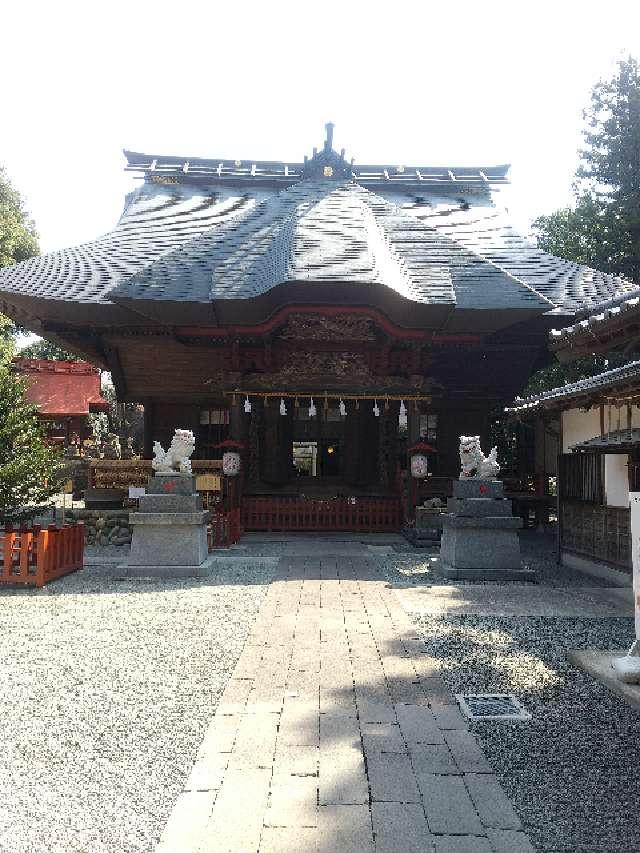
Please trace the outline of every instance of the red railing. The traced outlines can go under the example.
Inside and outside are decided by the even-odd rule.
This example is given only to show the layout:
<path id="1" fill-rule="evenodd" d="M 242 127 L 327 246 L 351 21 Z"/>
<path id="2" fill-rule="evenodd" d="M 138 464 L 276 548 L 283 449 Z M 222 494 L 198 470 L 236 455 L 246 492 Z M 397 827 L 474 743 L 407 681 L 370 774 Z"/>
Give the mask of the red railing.
<path id="1" fill-rule="evenodd" d="M 240 541 L 241 531 L 240 508 L 229 510 L 210 510 L 210 521 L 207 527 L 207 534 L 208 546 L 209 552 L 215 548 L 227 547 Z"/>
<path id="2" fill-rule="evenodd" d="M 242 524 L 244 529 L 259 531 L 281 531 L 285 530 L 371 532 L 399 532 L 402 522 L 401 501 L 397 498 L 346 498 L 323 500 L 292 497 L 244 497 L 242 501 Z"/>
<path id="3" fill-rule="evenodd" d="M 0 583 L 23 584 L 41 587 L 46 583 L 83 567 L 84 551 L 84 525 L 80 523 L 59 527 L 52 525 L 43 529 L 37 526 L 15 530 L 9 525 L 0 534 L 0 543 L 2 547 L 2 558 L 0 564 Z"/>

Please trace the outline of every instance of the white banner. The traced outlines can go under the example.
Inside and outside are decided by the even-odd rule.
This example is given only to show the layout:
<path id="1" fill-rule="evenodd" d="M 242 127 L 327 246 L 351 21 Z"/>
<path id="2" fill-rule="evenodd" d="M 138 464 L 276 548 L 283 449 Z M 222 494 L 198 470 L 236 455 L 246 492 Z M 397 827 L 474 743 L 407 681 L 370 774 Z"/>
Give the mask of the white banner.
<path id="1" fill-rule="evenodd" d="M 630 500 L 631 516 L 631 533 L 633 576 L 633 586 L 635 606 L 635 620 L 636 642 L 640 641 L 640 492 L 630 492 L 629 496 Z"/>

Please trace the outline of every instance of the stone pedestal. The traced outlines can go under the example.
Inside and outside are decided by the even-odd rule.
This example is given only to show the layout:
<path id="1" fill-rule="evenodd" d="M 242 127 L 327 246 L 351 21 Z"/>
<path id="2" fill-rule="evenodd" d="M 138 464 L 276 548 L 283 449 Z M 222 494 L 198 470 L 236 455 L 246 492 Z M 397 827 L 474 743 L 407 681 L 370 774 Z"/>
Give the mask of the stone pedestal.
<path id="1" fill-rule="evenodd" d="M 429 548 L 437 544 L 441 537 L 443 524 L 442 522 L 443 514 L 440 510 L 421 507 L 415 507 L 415 526 L 406 528 L 405 533 L 406 538 L 417 548 Z"/>
<path id="2" fill-rule="evenodd" d="M 535 580 L 535 574 L 531 569 L 522 569 L 518 531 L 522 526 L 522 519 L 512 517 L 511 501 L 503 499 L 503 482 L 496 480 L 469 479 L 454 481 L 453 488 L 454 496 L 447 501 L 448 513 L 443 516 L 443 532 L 441 546 L 439 571 L 447 578 L 473 580 Z"/>
<path id="3" fill-rule="evenodd" d="M 124 568 L 129 576 L 185 577 L 203 575 L 203 565 L 208 557 L 206 526 L 207 513 L 202 508 L 201 497 L 196 493 L 195 477 L 179 475 L 157 475 L 149 478 L 146 493 L 139 501 L 139 511 L 130 514 L 130 523 L 132 530 L 132 542 L 128 562 Z"/>

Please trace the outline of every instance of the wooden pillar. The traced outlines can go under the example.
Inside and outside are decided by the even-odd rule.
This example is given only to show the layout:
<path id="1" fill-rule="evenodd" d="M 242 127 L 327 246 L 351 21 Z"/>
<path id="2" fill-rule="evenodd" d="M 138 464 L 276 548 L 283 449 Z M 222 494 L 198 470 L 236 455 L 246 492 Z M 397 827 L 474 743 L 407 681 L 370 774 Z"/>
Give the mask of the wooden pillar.
<path id="1" fill-rule="evenodd" d="M 408 421 L 407 444 L 409 447 L 420 441 L 420 413 L 418 405 L 413 401 L 405 404 L 408 410 Z"/>
<path id="2" fill-rule="evenodd" d="M 282 484 L 288 482 L 292 476 L 293 407 L 290 400 L 285 417 L 279 413 L 279 400 L 272 398 L 265 405 L 262 476 L 267 483 Z"/>
<path id="3" fill-rule="evenodd" d="M 153 448 L 155 424 L 154 425 L 155 415 L 155 403 L 149 402 L 144 404 L 143 440 L 143 458 L 150 459 L 153 457 Z"/>
<path id="4" fill-rule="evenodd" d="M 231 439 L 239 442 L 246 446 L 248 433 L 249 421 L 249 417 L 244 411 L 244 401 L 240 395 L 234 395 L 230 408 L 229 435 Z"/>

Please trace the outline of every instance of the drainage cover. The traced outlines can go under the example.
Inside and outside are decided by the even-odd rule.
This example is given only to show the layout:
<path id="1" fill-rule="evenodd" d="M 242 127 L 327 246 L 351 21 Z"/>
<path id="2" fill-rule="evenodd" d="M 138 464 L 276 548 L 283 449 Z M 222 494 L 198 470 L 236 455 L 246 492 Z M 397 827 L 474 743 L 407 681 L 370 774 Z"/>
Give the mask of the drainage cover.
<path id="1" fill-rule="evenodd" d="M 511 694 L 456 694 L 456 698 L 463 713 L 470 719 L 475 721 L 486 720 L 530 720 L 531 716 L 524 708 L 515 696 Z"/>

